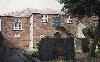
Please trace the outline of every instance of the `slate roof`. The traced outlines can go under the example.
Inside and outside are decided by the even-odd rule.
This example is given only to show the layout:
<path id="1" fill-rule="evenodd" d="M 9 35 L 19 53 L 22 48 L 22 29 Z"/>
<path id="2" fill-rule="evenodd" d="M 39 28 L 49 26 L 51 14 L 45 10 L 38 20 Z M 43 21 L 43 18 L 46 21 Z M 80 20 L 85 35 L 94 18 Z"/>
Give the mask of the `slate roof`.
<path id="1" fill-rule="evenodd" d="M 13 12 L 6 14 L 2 15 L 5 16 L 9 16 L 22 17 L 28 17 L 33 13 L 48 14 L 62 14 L 64 13 L 59 10 L 49 9 L 48 8 L 46 9 L 41 10 L 37 9 L 27 8 L 25 9 L 24 9 L 20 11 Z"/>

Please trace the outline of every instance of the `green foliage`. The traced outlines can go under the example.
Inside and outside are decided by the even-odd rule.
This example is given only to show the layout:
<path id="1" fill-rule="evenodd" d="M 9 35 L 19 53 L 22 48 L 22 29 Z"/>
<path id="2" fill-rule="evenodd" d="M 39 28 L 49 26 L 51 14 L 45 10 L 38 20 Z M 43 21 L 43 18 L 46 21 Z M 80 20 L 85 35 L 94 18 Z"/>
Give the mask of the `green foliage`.
<path id="1" fill-rule="evenodd" d="M 24 53 L 23 55 L 25 56 L 24 62 L 36 62 L 34 58 L 37 58 L 37 60 L 39 56 L 38 52 L 33 52 L 33 54 L 29 55 Z"/>
<path id="2" fill-rule="evenodd" d="M 0 46 L 4 46 L 3 44 L 5 40 L 5 39 L 1 32 L 0 33 Z"/>
<path id="3" fill-rule="evenodd" d="M 65 4 L 64 5 L 62 9 L 63 11 L 67 9 L 68 9 L 68 13 L 74 16 L 82 17 L 85 16 L 89 16 L 96 15 L 100 16 L 100 8 L 99 10 L 100 5 L 100 1 L 98 0 L 58 0 L 61 4 Z"/>
<path id="4" fill-rule="evenodd" d="M 86 37 L 90 39 L 94 39 L 94 37 L 96 29 L 95 23 L 94 23 L 89 27 L 87 27 L 82 30 L 82 31 L 85 36 Z"/>

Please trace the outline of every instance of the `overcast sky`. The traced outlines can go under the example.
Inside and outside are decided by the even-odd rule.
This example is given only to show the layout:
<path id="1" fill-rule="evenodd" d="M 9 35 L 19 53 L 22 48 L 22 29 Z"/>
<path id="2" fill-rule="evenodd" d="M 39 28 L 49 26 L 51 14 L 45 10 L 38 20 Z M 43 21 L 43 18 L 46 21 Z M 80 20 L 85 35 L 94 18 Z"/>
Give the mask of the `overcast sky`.
<path id="1" fill-rule="evenodd" d="M 59 4 L 60 3 L 56 1 L 58 0 L 0 0 L 0 14 L 5 13 L 11 12 L 14 11 L 21 10 L 27 8 L 41 9 L 47 8 L 56 9 L 61 9 L 63 5 Z"/>

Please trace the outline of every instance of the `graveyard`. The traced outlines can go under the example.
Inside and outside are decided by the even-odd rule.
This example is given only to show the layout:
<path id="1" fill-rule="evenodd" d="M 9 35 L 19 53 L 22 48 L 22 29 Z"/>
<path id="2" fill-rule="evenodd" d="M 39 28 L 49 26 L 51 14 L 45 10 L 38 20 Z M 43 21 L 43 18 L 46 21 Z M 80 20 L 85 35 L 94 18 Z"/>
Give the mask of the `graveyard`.
<path id="1" fill-rule="evenodd" d="M 32 60 L 30 61 L 45 62 L 99 62 L 100 58 L 100 52 L 98 48 L 96 49 L 96 53 L 95 58 L 93 58 L 89 57 L 89 40 L 86 38 L 84 38 L 80 40 L 79 39 L 77 40 L 73 38 L 74 37 L 70 38 L 61 38 L 61 36 L 58 32 L 54 34 L 54 37 L 52 37 L 42 38 L 39 44 L 38 43 L 38 48 L 37 52 L 35 49 L 34 52 L 30 51 L 29 51 L 25 53 L 25 57 L 27 57 L 27 58 Z M 76 42 L 74 41 L 76 40 Z"/>
<path id="2" fill-rule="evenodd" d="M 74 43 L 74 38 L 60 38 L 57 34 L 57 37 L 51 38 L 45 38 L 41 39 L 38 49 L 38 51 L 36 51 L 32 54 L 27 52 L 26 57 L 29 53 L 29 55 L 32 60 L 32 57 L 38 58 L 39 59 L 34 59 L 34 60 L 42 62 L 42 61 L 45 62 L 99 62 L 100 58 L 100 53 L 98 50 L 97 52 L 98 48 L 97 47 L 96 53 L 96 54 L 95 58 L 93 58 L 89 57 L 89 43 L 84 41 L 89 41 L 86 39 L 82 40 L 86 43 L 81 42 L 83 41 L 78 42 L 78 44 Z"/>
<path id="3" fill-rule="evenodd" d="M 26 49 L 28 50 L 18 49 L 2 49 L 1 47 L 0 54 L 0 62 L 8 62 L 6 61 L 10 62 L 8 61 L 13 62 L 99 62 L 100 60 L 100 51 L 97 50 L 99 50 L 97 47 L 96 52 L 95 58 L 93 58 L 89 57 L 89 40 L 86 38 L 80 39 L 76 39 L 72 37 L 68 38 L 61 38 L 61 36 L 59 32 L 57 32 L 53 35 L 55 36 L 53 37 L 42 38 L 38 45 L 37 49 L 39 50 L 35 50 L 31 49 L 33 50 Z"/>
<path id="4" fill-rule="evenodd" d="M 3 1 L 4 0 L 0 1 L 0 62 L 100 62 L 100 0 L 49 0 L 42 0 L 44 1 L 36 0 L 29 0 L 31 1 L 25 0 L 26 1 L 22 0 L 18 1 L 18 0 L 9 1 L 5 0 Z"/>
<path id="5" fill-rule="evenodd" d="M 96 52 L 95 57 L 91 58 L 93 57 L 89 57 L 90 47 L 90 43 L 89 38 L 77 38 L 72 34 L 68 32 L 65 28 L 66 27 L 61 26 L 60 18 L 59 17 L 54 20 L 57 22 L 54 22 L 54 26 L 57 31 L 58 29 L 58 32 L 55 32 L 53 35 L 53 37 L 48 36 L 46 37 L 40 38 L 42 39 L 38 42 L 40 43 L 37 43 L 37 47 L 36 51 L 35 48 L 31 49 L 27 49 L 11 48 L 7 48 L 4 46 L 3 45 L 3 44 L 1 41 L 1 45 L 2 47 L 0 51 L 0 62 L 8 62 L 6 61 L 10 62 L 8 61 L 13 62 L 99 62 L 100 58 L 100 53 L 99 48 L 97 45 L 98 49 L 97 47 L 95 51 L 95 54 Z M 63 37 L 61 34 L 61 32 L 64 32 L 66 36 L 67 37 Z M 1 32 L 0 40 L 3 41 L 3 37 Z"/>

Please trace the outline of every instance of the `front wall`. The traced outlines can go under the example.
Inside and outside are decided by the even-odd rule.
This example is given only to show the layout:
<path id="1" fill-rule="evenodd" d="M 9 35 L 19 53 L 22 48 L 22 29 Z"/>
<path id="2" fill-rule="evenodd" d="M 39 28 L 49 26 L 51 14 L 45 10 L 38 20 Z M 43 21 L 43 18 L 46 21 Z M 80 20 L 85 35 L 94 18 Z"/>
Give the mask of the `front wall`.
<path id="1" fill-rule="evenodd" d="M 29 26 L 29 22 L 28 18 L 18 18 L 21 19 L 22 23 L 22 30 L 20 31 L 14 31 L 13 28 L 13 21 L 14 17 L 1 17 L 2 21 L 1 25 L 2 23 L 1 27 L 2 25 L 1 31 L 5 39 L 5 44 L 7 47 L 14 48 L 24 48 L 28 47 L 29 35 L 29 28 L 28 30 Z M 16 16 L 16 18 L 17 18 L 17 17 Z M 16 36 L 17 36 L 17 37 L 16 38 Z"/>
<path id="2" fill-rule="evenodd" d="M 34 45 L 33 45 L 35 48 L 37 42 L 38 43 L 40 41 L 41 37 L 39 36 L 43 35 L 44 37 L 49 36 L 53 36 L 53 34 L 58 30 L 55 30 L 54 26 L 53 28 L 53 24 L 54 18 L 58 15 L 48 15 L 48 19 L 49 17 L 48 22 L 49 23 L 43 23 L 42 20 L 42 14 L 34 14 L 33 17 L 33 40 L 34 44 L 33 42 Z"/>
<path id="3" fill-rule="evenodd" d="M 22 31 L 14 31 L 13 28 L 13 19 L 16 17 L 10 17 L 6 16 L 8 17 L 4 16 L 6 17 L 1 17 L 2 21 L 2 29 L 1 27 L 2 31 L 1 31 L 6 41 L 5 43 L 7 47 L 12 47 L 10 48 L 15 47 L 20 48 L 18 47 L 22 48 L 26 48 L 27 47 L 28 48 L 29 47 L 30 35 L 30 23 L 29 18 L 25 17 L 19 17 L 17 18 L 21 19 L 23 27 L 22 26 Z M 40 36 L 43 35 L 44 37 L 49 36 L 53 36 L 54 33 L 58 31 L 54 28 L 53 24 L 54 18 L 58 15 L 48 15 L 49 18 L 48 23 L 42 23 L 42 14 L 33 14 L 33 47 L 37 46 L 36 45 L 36 43 L 37 43 L 41 40 Z M 16 37 L 14 36 L 19 35 L 19 37 Z"/>

